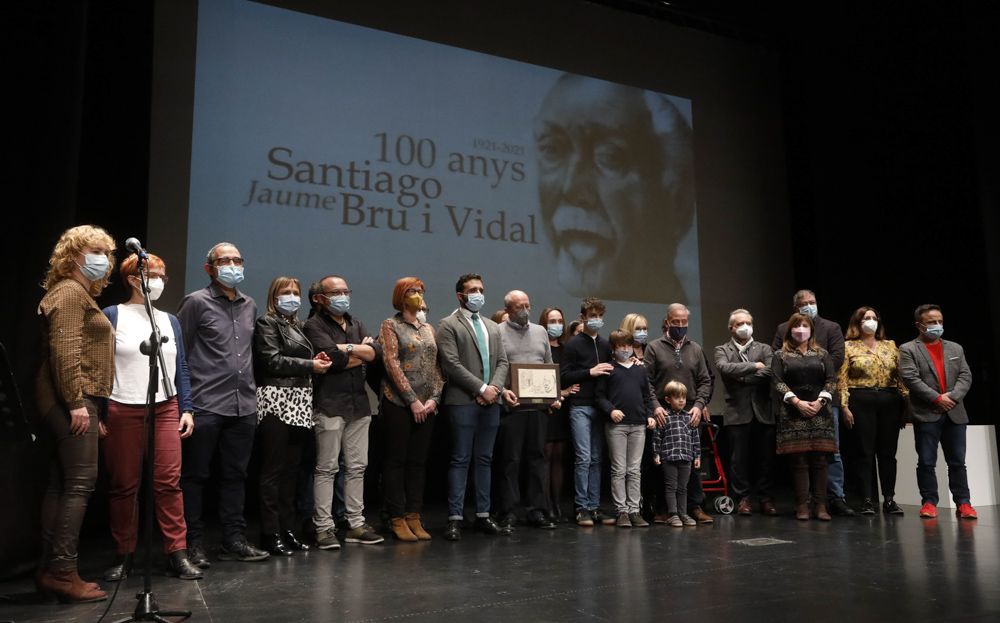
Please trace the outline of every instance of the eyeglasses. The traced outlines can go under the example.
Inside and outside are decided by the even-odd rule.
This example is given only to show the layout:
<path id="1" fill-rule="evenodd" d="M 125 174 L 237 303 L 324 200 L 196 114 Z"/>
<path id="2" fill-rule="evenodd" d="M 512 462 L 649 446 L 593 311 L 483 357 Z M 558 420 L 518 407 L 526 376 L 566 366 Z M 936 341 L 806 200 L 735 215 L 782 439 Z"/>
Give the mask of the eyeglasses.
<path id="1" fill-rule="evenodd" d="M 344 290 L 336 290 L 328 293 L 324 292 L 323 296 L 329 297 L 342 296 L 348 296 L 352 294 L 352 290 L 348 289 Z"/>
<path id="2" fill-rule="evenodd" d="M 213 260 L 213 265 L 218 266 L 229 266 L 227 265 L 243 266 L 245 262 L 244 258 L 240 257 L 220 257 Z"/>
<path id="3" fill-rule="evenodd" d="M 421 289 L 409 288 L 411 289 L 407 289 L 404 293 L 406 296 L 419 295 L 423 295 L 425 290 Z"/>

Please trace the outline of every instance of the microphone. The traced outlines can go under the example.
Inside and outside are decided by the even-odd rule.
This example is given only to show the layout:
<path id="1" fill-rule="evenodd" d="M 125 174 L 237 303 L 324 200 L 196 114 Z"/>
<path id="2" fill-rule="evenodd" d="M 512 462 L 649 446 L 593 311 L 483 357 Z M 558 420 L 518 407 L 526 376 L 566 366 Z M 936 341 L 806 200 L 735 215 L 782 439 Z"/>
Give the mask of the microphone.
<path id="1" fill-rule="evenodd" d="M 125 245 L 127 249 L 133 252 L 137 255 L 142 259 L 147 259 L 147 252 L 142 248 L 141 244 L 137 238 L 131 237 L 125 241 Z"/>

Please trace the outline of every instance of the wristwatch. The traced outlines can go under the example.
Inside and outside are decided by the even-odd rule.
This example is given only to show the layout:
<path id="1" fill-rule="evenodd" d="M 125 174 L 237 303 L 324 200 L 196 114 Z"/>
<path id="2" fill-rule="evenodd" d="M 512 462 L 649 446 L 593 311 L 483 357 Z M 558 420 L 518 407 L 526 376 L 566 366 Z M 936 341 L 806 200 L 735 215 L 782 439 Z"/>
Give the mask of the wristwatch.
<path id="1" fill-rule="evenodd" d="M 346 347 L 346 352 L 349 354 L 353 351 L 354 345 L 352 344 L 347 344 Z"/>

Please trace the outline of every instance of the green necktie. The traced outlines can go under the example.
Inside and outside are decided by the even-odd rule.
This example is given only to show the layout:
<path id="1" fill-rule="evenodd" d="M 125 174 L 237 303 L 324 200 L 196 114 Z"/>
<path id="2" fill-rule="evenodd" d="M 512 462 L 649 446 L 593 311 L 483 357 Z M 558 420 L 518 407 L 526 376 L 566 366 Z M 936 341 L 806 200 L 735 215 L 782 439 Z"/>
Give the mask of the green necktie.
<path id="1" fill-rule="evenodd" d="M 484 383 L 489 383 L 490 379 L 490 366 L 487 345 L 487 341 L 486 334 L 478 313 L 472 313 L 472 319 L 483 368 L 483 379 Z"/>

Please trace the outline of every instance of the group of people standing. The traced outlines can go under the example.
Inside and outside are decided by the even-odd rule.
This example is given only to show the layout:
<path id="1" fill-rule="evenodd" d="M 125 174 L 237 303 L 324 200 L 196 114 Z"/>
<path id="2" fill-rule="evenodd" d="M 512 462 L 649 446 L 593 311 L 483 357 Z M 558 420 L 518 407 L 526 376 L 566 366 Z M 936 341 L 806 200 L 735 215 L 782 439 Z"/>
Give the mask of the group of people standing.
<path id="1" fill-rule="evenodd" d="M 208 252 L 204 267 L 210 285 L 186 295 L 175 316 L 152 309 L 163 339 L 160 382 L 154 400 L 156 444 L 153 466 L 156 515 L 171 572 L 184 579 L 199 579 L 211 564 L 205 542 L 204 491 L 216 468 L 222 560 L 257 561 L 315 547 L 335 550 L 345 543 L 376 544 L 384 539 L 365 519 L 364 494 L 372 413 L 367 386 L 377 392 L 384 440 L 383 501 L 390 531 L 400 542 L 431 540 L 422 518 L 427 456 L 439 411 L 448 417 L 450 439 L 445 540 L 462 539 L 469 471 L 474 475 L 475 530 L 492 535 L 511 535 L 523 506 L 527 525 L 550 530 L 560 518 L 564 447 L 572 443 L 575 522 L 581 526 L 647 527 L 650 520 L 679 527 L 711 522 L 700 480 L 701 424 L 706 421 L 715 378 L 705 351 L 687 335 L 690 314 L 682 303 L 668 306 L 661 337 L 650 341 L 647 319 L 630 313 L 608 339 L 601 335 L 606 309 L 600 299 L 584 299 L 578 319 L 568 326 L 562 310 L 547 307 L 533 324 L 529 295 L 515 289 L 504 296 L 504 321 L 484 318 L 485 288 L 481 275 L 464 274 L 455 282 L 458 307 L 433 327 L 427 322 L 423 282 L 414 276 L 398 280 L 390 298 L 395 311 L 373 335 L 350 311 L 351 290 L 344 276 L 328 275 L 307 289 L 308 318 L 301 320 L 302 286 L 297 278 L 282 275 L 271 282 L 264 311 L 240 289 L 245 261 L 234 244 L 220 242 Z M 902 513 L 894 498 L 897 434 L 907 411 L 914 421 L 923 518 L 935 516 L 938 497 L 934 468 L 939 443 L 949 464 L 949 482 L 960 517 L 974 519 L 964 467 L 966 413 L 961 403 L 972 379 L 960 345 L 942 340 L 941 308 L 927 304 L 916 309 L 917 338 L 896 349 L 875 310 L 863 306 L 850 319 L 846 343 L 838 325 L 817 315 L 815 295 L 804 289 L 794 297 L 794 312 L 769 345 L 753 340 L 753 318 L 747 310 L 734 310 L 729 317 L 730 340 L 714 349 L 714 366 L 726 390 L 725 431 L 729 437 L 731 480 L 740 515 L 753 514 L 755 497 L 763 514 L 774 515 L 773 456 L 789 455 L 799 519 L 853 513 L 844 500 L 839 419 L 857 436 L 862 513 L 874 514 L 879 506 L 872 474 L 877 460 L 885 513 Z M 72 603 L 105 599 L 105 591 L 76 572 L 79 529 L 97 476 L 98 448 L 109 474 L 110 520 L 119 558 L 104 576 L 111 582 L 128 576 L 135 547 L 149 362 L 139 347 L 153 330 L 142 290 L 155 302 L 168 282 L 166 264 L 156 256 L 129 256 L 118 269 L 131 294 L 126 302 L 101 310 L 94 301 L 113 273 L 115 242 L 103 229 L 80 225 L 64 232 L 52 253 L 42 303 L 44 361 L 37 380 L 38 414 L 56 452 L 43 510 L 43 555 L 36 579 L 39 589 Z M 546 404 L 522 400 L 511 388 L 511 364 L 559 364 L 559 396 Z M 260 548 L 247 540 L 244 510 L 247 470 L 256 439 L 260 461 Z M 297 533 L 296 512 L 303 462 L 313 455 L 310 534 Z M 609 453 L 614 514 L 601 512 L 601 477 L 604 449 Z"/>

